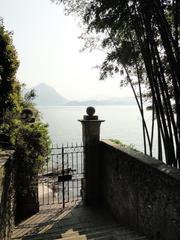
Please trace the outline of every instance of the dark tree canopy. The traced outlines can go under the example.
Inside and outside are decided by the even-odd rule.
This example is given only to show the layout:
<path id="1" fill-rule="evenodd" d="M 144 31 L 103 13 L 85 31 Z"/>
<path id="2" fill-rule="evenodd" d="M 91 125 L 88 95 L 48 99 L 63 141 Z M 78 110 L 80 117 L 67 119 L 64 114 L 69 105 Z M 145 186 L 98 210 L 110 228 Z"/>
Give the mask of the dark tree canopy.
<path id="1" fill-rule="evenodd" d="M 16 113 L 20 111 L 20 85 L 18 81 L 16 79 L 16 73 L 19 66 L 19 62 L 17 57 L 17 53 L 12 43 L 12 33 L 8 32 L 4 27 L 3 22 L 1 22 L 0 25 L 0 107 L 1 105 L 0 112 L 0 121 L 1 123 L 3 117 L 8 111 L 15 112 L 17 112 Z"/>

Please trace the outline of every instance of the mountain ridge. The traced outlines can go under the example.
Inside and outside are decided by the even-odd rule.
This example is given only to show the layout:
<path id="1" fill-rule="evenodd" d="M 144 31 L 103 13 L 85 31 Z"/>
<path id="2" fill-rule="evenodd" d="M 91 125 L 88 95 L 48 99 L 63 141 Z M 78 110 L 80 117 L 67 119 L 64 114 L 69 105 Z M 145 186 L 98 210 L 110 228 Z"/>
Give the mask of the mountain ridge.
<path id="1" fill-rule="evenodd" d="M 34 99 L 35 104 L 43 106 L 75 106 L 98 105 L 135 105 L 136 103 L 134 98 L 132 97 L 121 97 L 123 98 L 114 97 L 106 99 L 100 100 L 93 99 L 89 100 L 77 101 L 79 100 L 70 100 L 66 98 L 59 93 L 52 87 L 44 83 L 42 83 L 37 85 L 32 89 L 34 89 L 37 96 L 36 95 L 35 101 Z"/>
<path id="2" fill-rule="evenodd" d="M 33 101 L 38 105 L 43 105 L 47 106 L 47 105 L 51 106 L 56 105 L 62 105 L 66 104 L 69 100 L 67 99 L 56 91 L 54 88 L 44 83 L 41 83 L 37 85 L 33 88 L 35 90 L 36 96 L 35 100 Z"/>

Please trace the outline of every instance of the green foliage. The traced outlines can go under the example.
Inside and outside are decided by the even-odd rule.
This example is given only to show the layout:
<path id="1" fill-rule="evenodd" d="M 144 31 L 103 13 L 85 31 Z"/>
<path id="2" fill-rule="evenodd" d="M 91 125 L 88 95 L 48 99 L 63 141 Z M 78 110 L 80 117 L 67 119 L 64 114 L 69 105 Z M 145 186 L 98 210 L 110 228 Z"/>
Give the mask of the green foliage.
<path id="1" fill-rule="evenodd" d="M 47 125 L 43 124 L 40 120 L 38 112 L 32 101 L 35 96 L 33 90 L 22 98 L 21 91 L 21 86 L 16 78 L 16 74 L 19 64 L 16 51 L 13 45 L 11 33 L 6 31 L 2 23 L 0 23 L 0 108 L 0 148 L 6 148 L 14 149 L 15 175 L 15 186 L 14 186 L 16 194 L 15 198 L 16 206 L 15 213 L 16 211 L 16 221 L 19 220 L 19 214 L 21 210 L 23 202 L 33 202 L 37 194 L 38 174 L 45 162 L 48 161 L 48 157 L 50 152 L 50 139 L 48 133 Z M 1 175 L 0 177 L 0 185 L 1 183 Z"/>
<path id="2" fill-rule="evenodd" d="M 15 48 L 12 41 L 12 33 L 8 32 L 5 28 L 2 21 L 0 23 L 0 107 L 1 105 L 0 112 L 0 145 L 1 145 L 7 148 L 12 148 L 17 127 L 19 123 L 18 117 L 22 109 L 21 100 L 20 90 L 21 88 L 20 84 L 16 79 L 16 74 L 19 64 L 19 62 Z"/>
<path id="3" fill-rule="evenodd" d="M 0 94 L 0 107 L 1 105 L 0 112 L 0 122 L 4 121 L 3 120 L 3 117 L 6 112 L 9 111 L 16 113 L 20 112 L 21 108 L 20 103 L 20 85 L 18 81 L 16 79 L 16 73 L 19 66 L 19 61 L 17 57 L 17 53 L 14 46 L 13 47 L 12 38 L 12 33 L 6 31 L 2 22 L 0 22 Z"/>
<path id="4" fill-rule="evenodd" d="M 50 141 L 48 133 L 47 125 L 44 124 L 40 122 L 34 122 L 36 123 L 24 124 L 19 129 L 16 141 L 16 151 L 15 155 L 18 162 L 18 166 L 29 175 L 30 174 L 37 174 L 43 165 L 48 159 L 46 158 L 49 156 L 50 150 Z"/>
<path id="5" fill-rule="evenodd" d="M 110 141 L 116 144 L 118 144 L 122 146 L 125 146 L 125 144 L 123 144 L 120 140 L 116 139 L 109 139 Z"/>
<path id="6" fill-rule="evenodd" d="M 109 139 L 110 141 L 116 144 L 120 145 L 124 148 L 131 149 L 135 151 L 139 151 L 135 148 L 135 145 L 133 144 L 125 144 L 120 141 L 121 140 L 115 139 Z"/>
<path id="7" fill-rule="evenodd" d="M 21 124 L 21 120 L 17 114 L 13 113 L 13 111 L 6 111 L 3 116 L 3 120 L 0 125 L 0 135 L 1 137 L 0 142 L 0 146 L 7 148 L 14 149 L 15 147 L 16 140 L 18 131 Z"/>
<path id="8" fill-rule="evenodd" d="M 33 89 L 32 88 L 29 92 L 25 93 L 24 98 L 24 102 L 27 104 L 31 103 L 34 99 L 36 96 L 35 90 Z"/>
<path id="9" fill-rule="evenodd" d="M 47 125 L 43 124 L 40 120 L 39 115 L 37 110 L 32 102 L 35 96 L 35 94 L 33 90 L 28 93 L 22 98 L 21 91 L 21 87 L 20 83 L 16 80 L 16 72 L 18 68 L 19 64 L 16 51 L 12 41 L 12 33 L 8 32 L 5 28 L 2 21 L 0 23 L 0 107 L 0 148 L 10 148 L 15 150 L 15 154 L 18 165 L 18 167 L 25 176 L 29 176 L 33 174 L 38 172 L 40 168 L 47 160 L 50 150 L 50 139 L 48 133 Z M 21 114 L 25 108 L 30 108 L 33 113 L 33 123 L 26 122 L 22 119 Z"/>

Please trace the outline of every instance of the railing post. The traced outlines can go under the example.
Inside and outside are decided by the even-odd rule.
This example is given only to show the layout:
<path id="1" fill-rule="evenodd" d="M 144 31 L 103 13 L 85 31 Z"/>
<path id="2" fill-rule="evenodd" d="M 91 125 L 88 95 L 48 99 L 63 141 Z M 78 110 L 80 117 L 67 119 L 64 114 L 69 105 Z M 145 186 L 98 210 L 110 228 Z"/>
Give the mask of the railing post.
<path id="1" fill-rule="evenodd" d="M 62 175 L 63 179 L 62 184 L 62 194 L 63 200 L 62 198 L 63 202 L 63 210 L 65 207 L 65 188 L 64 183 L 65 185 L 64 178 L 64 147 L 62 144 Z"/>
<path id="2" fill-rule="evenodd" d="M 99 167 L 100 169 L 99 162 L 100 162 L 99 155 L 99 148 L 100 130 L 100 126 L 103 121 L 104 123 L 104 120 L 98 120 L 98 116 L 94 115 L 95 111 L 96 110 L 92 107 L 88 107 L 86 111 L 88 115 L 84 115 L 83 120 L 78 120 L 81 122 L 82 126 L 82 134 L 83 142 L 85 149 L 84 159 L 85 183 L 85 203 L 88 205 L 93 205 L 97 203 L 99 198 Z"/>

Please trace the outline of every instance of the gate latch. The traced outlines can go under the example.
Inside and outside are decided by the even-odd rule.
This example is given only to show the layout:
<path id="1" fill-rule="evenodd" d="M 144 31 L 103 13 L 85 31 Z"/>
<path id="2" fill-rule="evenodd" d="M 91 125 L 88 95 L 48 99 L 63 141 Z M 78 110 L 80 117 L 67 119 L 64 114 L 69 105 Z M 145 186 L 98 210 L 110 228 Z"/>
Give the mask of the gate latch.
<path id="1" fill-rule="evenodd" d="M 72 173 L 76 171 L 75 169 L 67 168 L 63 170 L 62 170 L 60 175 L 58 175 L 58 182 L 60 182 L 71 181 L 72 179 Z"/>

